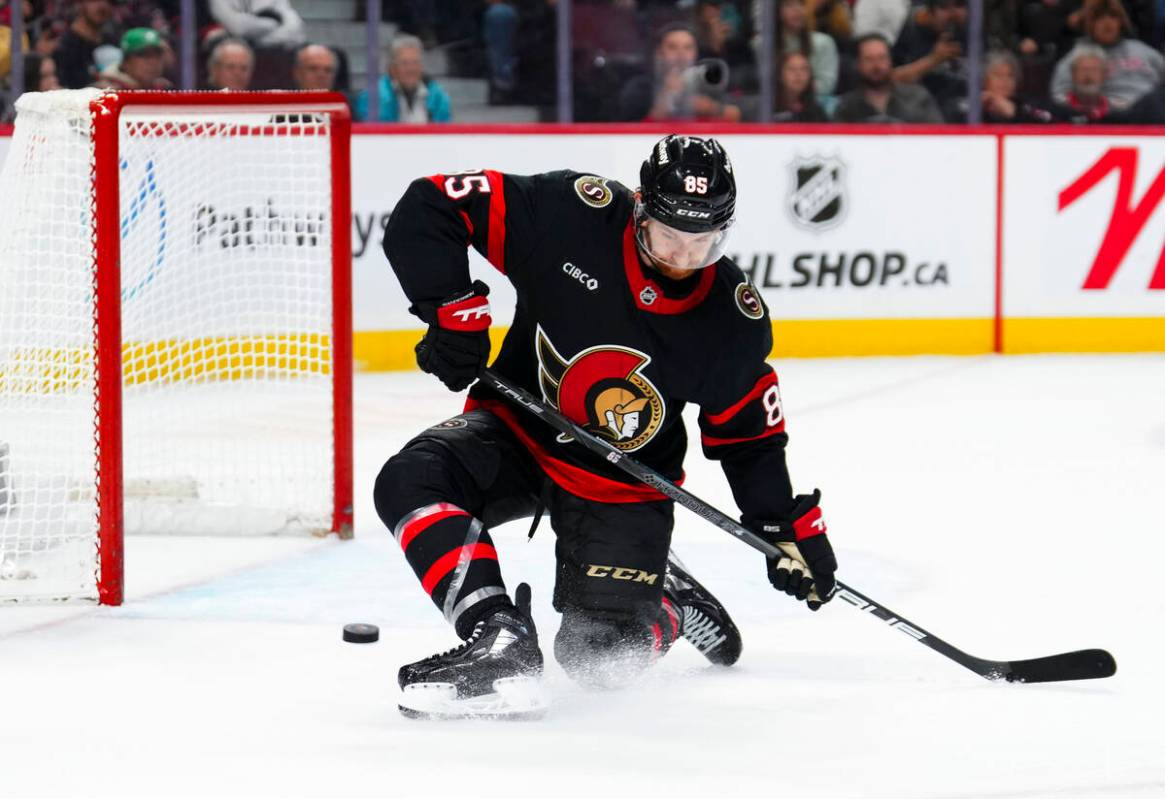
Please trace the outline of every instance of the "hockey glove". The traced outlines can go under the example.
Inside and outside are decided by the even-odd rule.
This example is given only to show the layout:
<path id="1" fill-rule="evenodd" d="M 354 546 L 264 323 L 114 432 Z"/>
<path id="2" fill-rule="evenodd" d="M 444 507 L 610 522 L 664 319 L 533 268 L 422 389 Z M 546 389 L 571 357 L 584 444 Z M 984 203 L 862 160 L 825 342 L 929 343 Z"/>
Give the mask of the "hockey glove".
<path id="1" fill-rule="evenodd" d="M 488 362 L 490 351 L 489 327 L 492 321 L 487 296 L 490 288 L 481 281 L 474 281 L 472 287 L 436 303 L 417 303 L 408 310 L 430 325 L 428 330 L 415 349 L 418 365 L 422 371 L 435 375 L 452 391 L 460 392 L 473 383 Z"/>
<path id="2" fill-rule="evenodd" d="M 806 601 L 810 610 L 816 610 L 831 599 L 836 588 L 834 574 L 837 569 L 837 562 L 826 533 L 826 526 L 819 507 L 820 491 L 814 490 L 813 495 L 798 495 L 789 519 L 774 523 L 760 522 L 760 536 L 778 547 L 785 555 L 780 558 L 768 558 L 767 563 L 769 580 L 775 588 L 797 599 Z"/>

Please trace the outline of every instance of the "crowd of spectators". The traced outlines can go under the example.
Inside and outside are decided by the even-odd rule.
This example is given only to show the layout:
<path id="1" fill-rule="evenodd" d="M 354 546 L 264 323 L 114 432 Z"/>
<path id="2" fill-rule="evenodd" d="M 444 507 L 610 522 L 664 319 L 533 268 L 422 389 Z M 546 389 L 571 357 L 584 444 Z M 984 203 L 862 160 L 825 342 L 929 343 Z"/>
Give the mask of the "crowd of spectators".
<path id="1" fill-rule="evenodd" d="M 21 0 L 24 20 L 24 86 L 27 90 L 94 87 L 120 90 L 173 88 L 181 82 L 179 58 L 180 0 Z M 306 42 L 304 23 L 289 0 L 195 0 L 196 86 L 205 89 L 339 88 L 341 52 Z M 0 90 L 10 84 L 11 0 L 0 0 Z M 13 113 L 4 107 L 5 92 L 0 92 L 0 122 Z M 326 50 L 332 60 L 321 66 L 320 50 Z M 320 77 L 330 73 L 332 81 L 325 86 Z"/>
<path id="2" fill-rule="evenodd" d="M 709 120 L 728 122 L 962 122 L 974 115 L 989 123 L 1100 122 L 1165 122 L 1165 0 L 982 0 L 983 36 L 970 41 L 967 0 L 573 0 L 572 13 L 573 116 L 576 121 Z M 378 122 L 449 122 L 456 112 L 448 92 L 424 69 L 426 49 L 443 47 L 452 74 L 479 77 L 487 83 L 489 104 L 535 106 L 547 120 L 556 114 L 556 0 L 381 0 L 383 16 L 401 31 L 384 49 L 376 93 Z M 168 88 L 179 84 L 179 0 L 0 0 L 0 86 L 8 80 L 11 2 L 21 2 L 25 20 L 24 85 L 30 89 L 55 87 Z M 196 0 L 197 87 L 229 90 L 287 88 L 340 90 L 349 94 L 356 119 L 368 118 L 370 102 L 364 87 L 349 85 L 347 52 L 324 42 L 309 42 L 293 0 Z M 983 68 L 976 98 L 971 96 L 968 55 L 974 52 Z M 762 17 L 773 22 L 772 40 L 762 36 Z M 761 87 L 771 87 L 773 96 L 761 103 Z"/>
<path id="3" fill-rule="evenodd" d="M 1101 122 L 1164 122 L 1165 90 L 1165 3 L 1161 0 L 982 0 L 982 36 L 971 42 L 966 0 L 592 0 L 575 0 L 576 31 L 572 59 L 575 69 L 575 120 L 622 121 L 677 119 L 777 122 L 966 122 L 973 109 L 988 123 Z M 983 69 L 977 97 L 970 97 L 968 55 L 974 51 Z M 774 22 L 772 52 L 764 59 L 761 20 L 766 11 Z M 631 44 L 592 18 L 635 31 Z M 758 101 L 762 82 L 774 87 L 770 104 Z M 773 69 L 770 82 L 759 79 L 762 63 Z M 761 107 L 771 106 L 771 117 L 761 118 Z"/>

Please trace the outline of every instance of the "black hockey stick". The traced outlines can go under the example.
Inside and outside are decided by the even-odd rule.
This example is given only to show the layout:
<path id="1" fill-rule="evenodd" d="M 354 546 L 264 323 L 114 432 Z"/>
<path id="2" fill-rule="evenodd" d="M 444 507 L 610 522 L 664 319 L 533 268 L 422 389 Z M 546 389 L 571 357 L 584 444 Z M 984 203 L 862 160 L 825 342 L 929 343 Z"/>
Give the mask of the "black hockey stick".
<path id="1" fill-rule="evenodd" d="M 969 655 L 838 580 L 836 596 L 985 678 L 1027 683 L 1093 679 L 1113 676 L 1117 665 L 1111 654 L 1101 649 L 1082 650 L 1026 660 L 1006 661 L 987 660 Z M 728 516 L 586 430 L 556 410 L 488 369 L 484 369 L 481 376 L 483 381 L 509 400 L 537 416 L 563 434 L 569 436 L 591 451 L 769 557 L 783 557 L 780 550 Z"/>

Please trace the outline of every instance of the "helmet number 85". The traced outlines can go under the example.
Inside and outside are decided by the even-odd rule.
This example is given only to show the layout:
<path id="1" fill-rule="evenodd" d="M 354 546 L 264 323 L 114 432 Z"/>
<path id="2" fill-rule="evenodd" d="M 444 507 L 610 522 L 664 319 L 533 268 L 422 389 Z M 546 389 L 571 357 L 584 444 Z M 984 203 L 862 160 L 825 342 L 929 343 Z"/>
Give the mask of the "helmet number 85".
<path id="1" fill-rule="evenodd" d="M 708 178 L 703 176 L 686 175 L 684 181 L 684 189 L 686 193 L 693 194 L 706 194 L 708 190 Z"/>
<path id="2" fill-rule="evenodd" d="M 774 427 L 780 424 L 783 419 L 783 409 L 778 386 L 774 384 L 767 389 L 762 396 L 761 401 L 767 413 L 766 423 L 768 427 Z"/>

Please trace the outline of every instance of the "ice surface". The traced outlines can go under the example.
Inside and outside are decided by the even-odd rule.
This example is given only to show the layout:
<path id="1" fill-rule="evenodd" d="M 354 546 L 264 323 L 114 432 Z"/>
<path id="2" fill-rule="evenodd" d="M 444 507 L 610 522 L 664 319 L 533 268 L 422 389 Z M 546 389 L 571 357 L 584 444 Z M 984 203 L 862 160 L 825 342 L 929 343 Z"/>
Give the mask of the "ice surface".
<path id="1" fill-rule="evenodd" d="M 892 797 L 907 799 L 1038 799 L 1042 797 L 1165 797 L 1164 598 L 1158 587 L 1165 554 L 1165 357 L 1147 355 L 799 360 L 778 364 L 791 432 L 790 464 L 799 491 L 819 485 L 844 580 L 962 648 L 986 658 L 1022 658 L 1093 646 L 1111 649 L 1119 674 L 1105 681 L 1025 686 L 989 683 L 840 602 L 814 615 L 769 589 L 757 554 L 683 511 L 677 511 L 676 549 L 693 571 L 729 605 L 745 637 L 743 660 L 732 670 L 712 670 L 683 642 L 635 689 L 593 695 L 575 687 L 551 664 L 547 683 L 555 704 L 545 721 L 528 723 L 414 723 L 397 714 L 396 667 L 456 642 L 371 509 L 370 485 L 379 465 L 416 431 L 458 411 L 461 402 L 423 374 L 357 377 L 357 540 L 130 538 L 127 559 L 128 602 L 123 608 L 0 606 L 0 796 L 7 797 L 480 797 L 655 796 Z M 554 536 L 546 526 L 527 544 L 524 523 L 495 532 L 508 583 L 532 582 L 536 619 L 547 642 L 558 624 L 550 600 Z M 731 512 L 731 496 L 716 466 L 703 461 L 695 447 L 687 464 L 690 490 Z M 379 624 L 379 644 L 343 644 L 340 627 L 352 620 Z"/>

